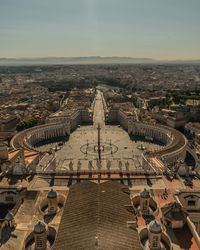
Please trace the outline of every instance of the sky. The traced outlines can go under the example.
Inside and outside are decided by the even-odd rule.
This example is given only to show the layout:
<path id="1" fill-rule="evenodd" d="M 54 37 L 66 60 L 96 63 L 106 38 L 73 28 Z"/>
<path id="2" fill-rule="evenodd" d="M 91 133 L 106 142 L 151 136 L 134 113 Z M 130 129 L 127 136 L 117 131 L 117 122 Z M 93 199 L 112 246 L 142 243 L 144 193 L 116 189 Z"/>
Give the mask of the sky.
<path id="1" fill-rule="evenodd" d="M 5 57 L 9 58 L 34 57 L 48 57 L 55 56 L 60 57 L 103 56 L 121 56 L 138 58 L 169 59 L 200 59 L 200 0 L 0 0 L 0 58 Z"/>

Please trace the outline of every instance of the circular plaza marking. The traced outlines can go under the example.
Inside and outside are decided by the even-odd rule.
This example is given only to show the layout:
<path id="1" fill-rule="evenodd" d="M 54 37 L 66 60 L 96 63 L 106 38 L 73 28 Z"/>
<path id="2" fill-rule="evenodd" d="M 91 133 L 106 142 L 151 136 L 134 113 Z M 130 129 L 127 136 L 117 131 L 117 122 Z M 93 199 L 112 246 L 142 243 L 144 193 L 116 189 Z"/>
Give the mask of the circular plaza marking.
<path id="1" fill-rule="evenodd" d="M 104 155 L 110 155 L 114 154 L 118 151 L 118 147 L 115 145 L 111 143 L 101 143 L 100 148 L 101 153 L 102 157 Z M 87 143 L 89 144 L 85 144 L 80 147 L 80 151 L 85 154 L 96 156 L 98 153 L 98 145 L 95 143 Z"/>

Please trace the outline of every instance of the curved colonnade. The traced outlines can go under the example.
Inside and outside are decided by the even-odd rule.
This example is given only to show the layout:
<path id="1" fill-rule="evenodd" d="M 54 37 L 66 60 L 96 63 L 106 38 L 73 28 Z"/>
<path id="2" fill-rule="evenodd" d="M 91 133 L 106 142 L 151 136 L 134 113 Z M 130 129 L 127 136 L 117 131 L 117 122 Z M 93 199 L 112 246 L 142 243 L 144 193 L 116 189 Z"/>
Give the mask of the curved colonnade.
<path id="1" fill-rule="evenodd" d="M 186 154 L 187 143 L 187 139 L 178 131 L 172 128 L 160 125 L 156 125 L 148 124 L 140 122 L 130 122 L 129 120 L 128 127 L 128 133 L 131 135 L 146 137 L 152 138 L 166 145 L 163 148 L 148 154 L 148 157 L 154 157 L 159 159 L 168 163 L 173 163 L 177 161 L 185 158 Z M 63 136 L 70 135 L 70 121 L 65 123 L 50 123 L 43 125 L 34 127 L 23 131 L 14 136 L 10 143 L 13 148 L 27 148 L 35 150 L 34 146 L 38 143 L 47 140 Z"/>
<path id="2" fill-rule="evenodd" d="M 159 159 L 168 163 L 174 163 L 178 160 L 184 160 L 186 155 L 187 141 L 187 140 L 183 134 L 176 130 L 172 128 L 161 125 L 157 125 L 148 124 L 140 122 L 129 122 L 128 127 L 128 133 L 131 135 L 146 137 L 148 137 L 147 136 L 164 144 L 165 146 L 161 149 L 149 153 L 148 157 L 152 157 L 151 158 L 155 157 Z"/>
<path id="3" fill-rule="evenodd" d="M 43 141 L 51 139 L 65 136 L 70 135 L 70 123 L 68 122 L 66 123 L 51 123 L 34 127 L 33 128 L 27 129 L 17 134 L 12 138 L 11 142 L 11 146 L 14 148 L 28 148 L 34 150 L 35 150 L 34 146 L 38 143 L 42 142 Z"/>

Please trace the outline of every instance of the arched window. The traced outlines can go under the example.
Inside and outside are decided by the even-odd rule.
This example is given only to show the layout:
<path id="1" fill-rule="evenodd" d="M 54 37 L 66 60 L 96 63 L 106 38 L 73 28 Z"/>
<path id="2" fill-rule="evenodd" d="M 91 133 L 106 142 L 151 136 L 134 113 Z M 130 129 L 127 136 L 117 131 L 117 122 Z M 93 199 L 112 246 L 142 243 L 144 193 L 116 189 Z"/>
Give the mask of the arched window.
<path id="1" fill-rule="evenodd" d="M 155 236 L 153 238 L 153 247 L 158 247 L 158 238 L 159 237 Z"/>

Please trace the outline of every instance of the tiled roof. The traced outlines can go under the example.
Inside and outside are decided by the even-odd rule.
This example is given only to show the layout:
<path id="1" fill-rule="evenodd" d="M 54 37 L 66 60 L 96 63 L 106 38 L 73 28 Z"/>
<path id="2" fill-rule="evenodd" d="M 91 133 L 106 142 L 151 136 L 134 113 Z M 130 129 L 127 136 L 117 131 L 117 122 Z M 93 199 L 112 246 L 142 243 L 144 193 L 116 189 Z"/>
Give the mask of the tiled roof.
<path id="1" fill-rule="evenodd" d="M 70 189 L 68 197 L 64 209 L 55 243 L 53 247 L 54 250 L 92 250 L 96 249 L 103 250 L 141 250 L 139 240 L 138 233 L 134 230 L 127 227 L 127 221 L 130 221 L 134 219 L 134 215 L 127 211 L 125 205 L 130 204 L 130 196 L 122 191 L 123 185 L 115 182 L 107 182 L 100 184 L 93 183 L 89 181 L 86 181 L 73 185 Z"/>

